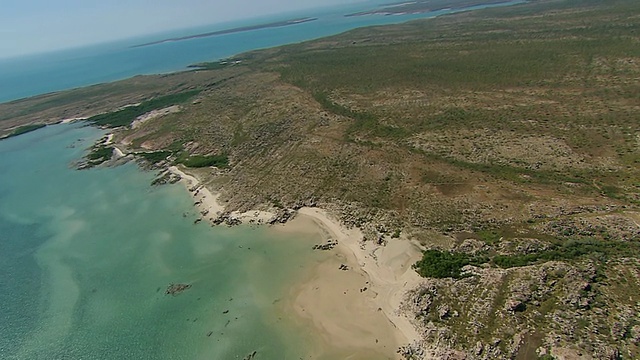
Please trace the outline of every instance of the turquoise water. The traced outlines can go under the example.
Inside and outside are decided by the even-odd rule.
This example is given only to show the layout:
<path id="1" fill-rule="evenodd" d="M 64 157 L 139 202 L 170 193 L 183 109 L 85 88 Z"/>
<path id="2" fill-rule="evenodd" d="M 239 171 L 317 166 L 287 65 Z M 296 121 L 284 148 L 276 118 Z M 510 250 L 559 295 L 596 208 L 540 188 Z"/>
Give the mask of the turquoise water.
<path id="1" fill-rule="evenodd" d="M 187 65 L 208 61 L 213 61 L 251 50 L 304 41 L 336 34 L 359 27 L 397 23 L 422 18 L 432 17 L 453 12 L 448 10 L 427 13 L 390 16 L 380 15 L 349 17 L 343 15 L 359 11 L 368 10 L 375 6 L 368 2 L 348 6 L 336 7 L 312 13 L 306 12 L 285 14 L 275 17 L 256 19 L 201 27 L 137 38 L 111 43 L 41 55 L 36 55 L 10 59 L 0 59 L 0 102 L 12 100 L 44 93 L 122 79 L 141 74 L 163 73 L 185 69 Z M 306 16 L 317 17 L 317 21 L 278 28 L 263 29 L 211 37 L 164 43 L 146 47 L 132 48 L 132 46 L 162 39 L 203 33 L 249 25 L 260 24 Z M 517 0 L 504 5 L 511 5 L 524 2 Z"/>
<path id="2" fill-rule="evenodd" d="M 321 240 L 311 235 L 284 235 L 268 229 L 210 227 L 204 224 L 193 225 L 196 216 L 190 196 L 181 185 L 150 187 L 154 174 L 140 171 L 135 164 L 82 171 L 73 170 L 72 165 L 103 132 L 77 124 L 52 126 L 0 142 L 0 359 L 18 360 L 97 359 L 239 359 L 256 350 L 262 360 L 300 359 L 313 344 L 313 330 L 298 327 L 281 301 L 291 288 L 321 256 L 310 251 L 311 245 Z M 363 26 L 401 22 L 442 13 L 396 16 L 343 17 L 347 13 L 363 10 L 362 4 L 310 14 L 289 14 L 286 18 L 316 16 L 318 21 L 287 27 L 261 30 L 134 48 L 130 46 L 155 40 L 248 25 L 244 22 L 206 27 L 37 56 L 0 60 L 0 101 L 4 101 L 142 74 L 176 71 L 194 63 L 227 57 L 244 51 L 312 39 Z M 170 283 L 190 283 L 192 288 L 175 297 L 163 294 Z M 259 24 L 282 19 L 259 19 Z"/>
<path id="3" fill-rule="evenodd" d="M 180 184 L 152 188 L 149 184 L 154 174 L 140 171 L 135 164 L 84 171 L 73 170 L 70 166 L 101 133 L 96 129 L 74 125 L 58 125 L 0 142 L 0 310 L 0 359 L 227 359 L 242 358 L 256 349 L 262 359 L 299 359 L 309 344 L 309 334 L 288 322 L 288 314 L 278 305 L 298 276 L 319 258 L 309 248 L 320 239 L 308 236 L 284 236 L 268 229 L 210 227 L 205 224 L 194 225 L 195 214 L 190 196 Z M 177 296 L 164 295 L 169 283 L 190 283 L 192 288 Z"/>

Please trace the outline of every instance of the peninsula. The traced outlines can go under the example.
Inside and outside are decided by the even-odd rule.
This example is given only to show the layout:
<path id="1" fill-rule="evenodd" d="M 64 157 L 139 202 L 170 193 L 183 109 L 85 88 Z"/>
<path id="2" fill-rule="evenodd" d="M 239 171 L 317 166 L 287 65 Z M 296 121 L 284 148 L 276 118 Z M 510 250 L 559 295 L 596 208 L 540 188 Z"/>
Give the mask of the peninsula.
<path id="1" fill-rule="evenodd" d="M 302 18 L 263 24 L 239 27 L 228 29 L 205 33 L 173 38 L 169 38 L 157 41 L 136 45 L 132 47 L 141 47 L 154 45 L 169 42 L 173 42 L 215 36 L 223 35 L 241 32 L 250 31 L 268 28 L 272 28 L 288 26 L 309 22 L 317 20 L 317 18 Z"/>

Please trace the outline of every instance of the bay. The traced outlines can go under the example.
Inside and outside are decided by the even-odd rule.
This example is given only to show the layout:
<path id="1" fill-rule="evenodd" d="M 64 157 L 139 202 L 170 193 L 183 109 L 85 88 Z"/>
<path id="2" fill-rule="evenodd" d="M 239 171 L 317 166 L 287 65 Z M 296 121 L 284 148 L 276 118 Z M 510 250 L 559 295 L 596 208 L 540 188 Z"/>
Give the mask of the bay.
<path id="1" fill-rule="evenodd" d="M 286 234 L 269 229 L 244 226 L 230 229 L 193 223 L 197 216 L 190 196 L 181 184 L 158 187 L 149 186 L 155 174 L 140 170 L 133 162 L 119 167 L 77 171 L 72 166 L 104 132 L 81 124 L 67 124 L 48 127 L 0 142 L 0 358 L 5 359 L 239 359 L 257 350 L 261 359 L 299 359 L 314 345 L 312 329 L 302 328 L 283 305 L 292 285 L 304 279 L 306 271 L 325 258 L 310 250 L 312 244 L 322 241 L 318 233 Z M 296 13 L 171 32 L 59 52 L 0 60 L 0 102 L 139 75 L 178 71 L 191 64 L 224 58 L 246 51 L 309 40 L 364 26 L 389 24 L 444 14 L 450 11 L 411 15 L 344 17 L 345 14 L 368 9 L 369 4 L 357 4 L 308 13 Z M 138 47 L 133 45 L 164 39 L 307 16 L 319 18 L 314 22 Z M 164 293 L 170 283 L 189 283 L 192 287 L 176 297 Z"/>
<path id="2" fill-rule="evenodd" d="M 78 171 L 71 166 L 103 132 L 77 124 L 52 126 L 0 142 L 0 306 L 3 310 L 0 322 L 0 359 L 222 359 L 241 358 L 257 350 L 263 359 L 282 359 L 303 357 L 310 341 L 310 331 L 296 327 L 279 302 L 304 271 L 322 258 L 310 248 L 320 237 L 306 234 L 283 234 L 270 229 L 242 226 L 231 229 L 193 223 L 197 216 L 190 196 L 181 184 L 156 187 L 149 186 L 155 174 L 142 171 L 133 163 L 117 167 Z M 175 297 L 164 293 L 170 283 L 189 283 L 192 287 Z"/>

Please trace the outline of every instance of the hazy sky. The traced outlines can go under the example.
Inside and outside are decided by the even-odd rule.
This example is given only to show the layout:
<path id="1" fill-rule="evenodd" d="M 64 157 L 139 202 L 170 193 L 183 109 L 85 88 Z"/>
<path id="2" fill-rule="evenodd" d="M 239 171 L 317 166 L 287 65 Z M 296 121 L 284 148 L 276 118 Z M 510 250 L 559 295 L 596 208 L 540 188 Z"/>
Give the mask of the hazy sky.
<path id="1" fill-rule="evenodd" d="M 168 0 L 0 0 L 0 58 L 11 57 L 23 54 L 53 50 L 159 32 L 166 30 L 218 23 L 227 21 L 332 5 L 361 2 L 366 0 Z"/>

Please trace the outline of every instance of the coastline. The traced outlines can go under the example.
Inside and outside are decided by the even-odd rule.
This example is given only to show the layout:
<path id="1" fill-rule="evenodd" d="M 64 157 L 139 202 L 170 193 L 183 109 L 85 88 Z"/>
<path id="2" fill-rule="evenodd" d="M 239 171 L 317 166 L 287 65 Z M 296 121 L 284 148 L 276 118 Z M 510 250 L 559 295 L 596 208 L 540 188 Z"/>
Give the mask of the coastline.
<path id="1" fill-rule="evenodd" d="M 176 175 L 180 178 L 179 182 L 185 186 L 195 201 L 194 204 L 198 210 L 201 216 L 199 219 L 201 221 L 205 219 L 213 223 L 218 218 L 225 215 L 225 207 L 219 201 L 220 194 L 214 194 L 201 183 L 195 176 L 188 174 L 174 166 L 170 166 L 167 170 L 172 174 Z M 246 222 L 250 223 L 263 224 L 274 218 L 277 214 L 266 211 L 257 211 L 239 212 L 232 212 L 228 214 L 228 218 L 242 223 Z"/>
<path id="2" fill-rule="evenodd" d="M 97 352 L 157 357 L 256 358 L 272 359 L 511 358 L 547 357 L 640 358 L 639 329 L 634 323 L 640 304 L 633 290 L 640 287 L 637 204 L 640 169 L 634 168 L 633 87 L 634 66 L 625 41 L 639 3 L 623 0 L 623 4 L 531 3 L 512 9 L 466 13 L 423 24 L 360 30 L 338 37 L 253 53 L 246 57 L 209 63 L 185 73 L 144 77 L 10 103 L 1 108 L 10 132 L 21 135 L 37 118 L 56 125 L 60 118 L 100 113 L 113 120 L 107 127 L 88 122 L 50 127 L 3 144 L 7 154 L 3 167 L 13 175 L 5 178 L 3 233 L 16 236 L 16 266 L 9 271 L 8 307 L 17 310 L 0 348 L 27 347 L 45 357 L 71 349 L 80 356 L 91 357 Z M 174 96 L 185 99 L 183 112 L 136 127 L 118 113 L 132 102 L 150 104 L 143 117 L 159 110 Z M 425 276 L 407 295 L 414 249 L 409 239 L 419 248 L 429 249 L 414 270 Z M 57 296 L 70 274 L 77 282 L 80 298 Z M 40 329 L 66 328 L 52 341 L 34 342 Z M 49 316 L 62 302 L 77 304 L 70 316 Z M 411 323 L 422 339 L 393 354 L 392 350 L 412 337 Z M 57 84 L 68 77 L 50 71 L 37 82 Z M 589 83 L 599 83 L 603 91 L 574 94 Z M 194 287 L 177 299 L 161 290 Z M 237 225 L 245 215 L 250 224 L 229 229 L 209 224 Z M 231 214 L 231 210 L 267 210 L 263 219 L 255 212 Z M 96 168 L 100 168 L 73 175 L 66 170 Z M 36 182 L 43 176 L 52 182 L 47 188 Z M 48 270 L 63 261 L 66 272 Z M 183 177 L 165 170 L 173 163 Z M 503 126 L 515 113 L 521 121 Z M 546 50 L 556 52 L 550 67 Z M 573 50 L 565 53 L 568 32 Z M 181 186 L 157 186 L 182 180 Z M 109 69 L 109 59 L 95 63 Z M 576 23 L 596 24 L 585 30 Z M 424 63 L 442 65 L 436 71 Z M 504 30 L 519 27 L 517 35 Z"/>
<path id="3" fill-rule="evenodd" d="M 398 348 L 419 340 L 420 336 L 412 324 L 399 310 L 405 292 L 419 285 L 422 279 L 411 267 L 421 256 L 421 250 L 407 238 L 393 239 L 385 246 L 362 242 L 363 236 L 359 229 L 348 229 L 336 220 L 325 210 L 318 208 L 302 207 L 292 221 L 272 226 L 275 231 L 285 233 L 321 233 L 324 241 L 337 241 L 335 248 L 327 253 L 327 259 L 313 265 L 308 278 L 293 286 L 285 303 L 286 310 L 295 314 L 300 326 L 313 329 L 315 339 L 318 343 L 316 349 L 311 350 L 311 359 L 332 359 L 336 357 L 354 359 L 379 359 L 402 358 L 397 353 Z M 220 194 L 213 193 L 203 185 L 199 179 L 172 165 L 167 171 L 180 177 L 179 182 L 185 186 L 194 200 L 194 204 L 202 216 L 202 220 L 207 220 L 213 224 L 216 218 L 227 214 L 229 218 L 250 224 L 269 224 L 278 214 L 266 211 L 233 212 L 228 214 L 219 200 Z"/>
<path id="4" fill-rule="evenodd" d="M 187 40 L 230 34 L 271 28 L 276 28 L 300 24 L 317 20 L 317 18 L 305 17 L 306 18 L 301 18 L 256 25 L 245 26 L 222 30 L 198 34 L 178 37 L 168 38 L 151 42 L 135 45 L 131 48 L 136 48 L 149 46 L 171 42 L 177 42 Z"/>
<path id="5" fill-rule="evenodd" d="M 391 239 L 386 246 L 375 245 L 371 242 L 362 243 L 363 235 L 359 229 L 348 229 L 332 218 L 326 210 L 315 208 L 303 208 L 299 210 L 299 214 L 312 218 L 318 226 L 328 231 L 338 243 L 337 249 L 341 253 L 354 259 L 358 270 L 367 275 L 370 285 L 369 289 L 375 294 L 375 301 L 383 313 L 400 333 L 406 342 L 411 342 L 420 338 L 418 333 L 412 324 L 398 312 L 399 307 L 405 291 L 412 289 L 419 285 L 423 279 L 410 267 L 422 257 L 422 253 L 416 245 L 406 238 Z"/>
<path id="6" fill-rule="evenodd" d="M 393 239 L 385 246 L 362 242 L 363 236 L 359 229 L 347 229 L 336 220 L 325 210 L 317 208 L 301 208 L 298 215 L 310 220 L 316 228 L 324 232 L 328 238 L 337 242 L 333 256 L 316 267 L 313 277 L 308 281 L 297 286 L 292 292 L 295 310 L 299 316 L 312 321 L 317 328 L 324 332 L 324 341 L 330 346 L 342 348 L 342 352 L 325 358 L 374 359 L 402 358 L 396 353 L 398 347 L 420 341 L 420 336 L 414 327 L 399 309 L 405 293 L 419 285 L 423 279 L 410 268 L 421 256 L 420 249 L 407 239 Z M 340 270 L 344 264 L 349 270 Z"/>

